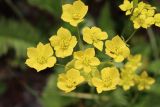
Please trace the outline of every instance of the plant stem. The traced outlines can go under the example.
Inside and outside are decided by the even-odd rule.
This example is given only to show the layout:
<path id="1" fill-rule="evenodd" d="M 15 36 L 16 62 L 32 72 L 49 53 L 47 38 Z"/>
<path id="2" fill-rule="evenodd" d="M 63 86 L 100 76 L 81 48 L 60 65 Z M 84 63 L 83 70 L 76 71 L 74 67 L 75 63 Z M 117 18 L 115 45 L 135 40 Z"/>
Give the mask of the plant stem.
<path id="1" fill-rule="evenodd" d="M 85 50 L 84 49 L 81 37 L 78 25 L 77 26 L 78 38 L 79 49 L 80 48 L 81 50 Z"/>
<path id="2" fill-rule="evenodd" d="M 127 40 L 125 42 L 127 43 L 134 35 L 137 31 L 138 30 L 134 30 Z"/>
<path id="3" fill-rule="evenodd" d="M 154 58 L 157 59 L 159 59 L 159 53 L 157 44 L 155 36 L 153 31 L 152 28 L 148 28 L 147 31 L 150 41 L 152 49 L 154 54 Z"/>
<path id="4" fill-rule="evenodd" d="M 56 64 L 54 65 L 65 67 L 65 65 L 60 64 Z"/>
<path id="5" fill-rule="evenodd" d="M 61 93 L 62 97 L 63 96 L 69 97 L 78 98 L 90 100 L 98 100 L 99 99 L 99 95 L 95 94 L 91 95 L 93 94 L 83 93 L 78 93 L 72 92 L 67 94 L 65 93 Z M 108 101 L 109 99 L 109 97 L 105 96 L 101 96 L 101 100 L 104 101 Z"/>

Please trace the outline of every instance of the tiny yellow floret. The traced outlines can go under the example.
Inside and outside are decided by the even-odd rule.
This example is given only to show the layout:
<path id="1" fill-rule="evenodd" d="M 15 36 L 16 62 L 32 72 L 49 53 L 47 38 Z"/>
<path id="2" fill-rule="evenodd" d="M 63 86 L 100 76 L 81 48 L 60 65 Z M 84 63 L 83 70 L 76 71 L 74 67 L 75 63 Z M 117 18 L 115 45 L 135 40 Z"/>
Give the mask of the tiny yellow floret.
<path id="1" fill-rule="evenodd" d="M 82 32 L 83 34 L 83 40 L 89 44 L 94 44 L 92 45 L 101 51 L 103 50 L 103 44 L 104 44 L 102 40 L 106 40 L 108 38 L 108 34 L 106 32 L 102 32 L 100 28 L 96 27 L 88 28 L 90 27 L 85 27 Z"/>
<path id="2" fill-rule="evenodd" d="M 155 14 L 154 18 L 155 22 L 155 25 L 159 27 L 160 27 L 160 13 L 156 13 L 158 14 Z"/>
<path id="3" fill-rule="evenodd" d="M 64 4 L 62 7 L 62 13 L 63 11 L 61 18 L 63 20 L 66 22 L 69 22 L 71 25 L 76 27 L 79 23 L 83 21 L 85 19 L 83 19 L 86 14 L 88 10 L 88 6 L 85 5 L 82 1 L 78 0 L 79 1 L 76 1 L 72 4 Z"/>
<path id="4" fill-rule="evenodd" d="M 51 43 L 51 46 L 55 48 L 54 49 L 56 52 L 55 53 L 57 57 L 64 58 L 68 56 L 72 55 L 73 52 L 73 48 L 76 46 L 77 42 L 77 41 L 76 37 L 71 35 L 70 31 L 62 27 L 58 30 L 57 35 L 54 35 L 49 39 Z"/>
<path id="5" fill-rule="evenodd" d="M 27 49 L 27 56 L 29 57 L 26 61 L 25 63 L 30 67 L 36 69 L 37 71 L 38 72 L 47 68 L 48 66 L 49 68 L 53 67 L 56 62 L 56 58 L 53 56 L 53 52 L 54 53 L 52 48 L 49 43 L 44 45 L 43 43 L 42 45 L 41 41 L 37 46 L 36 48 L 32 47 Z"/>
<path id="6" fill-rule="evenodd" d="M 84 80 L 84 77 L 79 74 L 81 73 L 77 70 L 72 68 L 72 69 L 69 70 L 65 73 L 59 74 L 57 85 L 59 89 L 60 89 L 67 93 L 70 92 L 75 89 L 77 85 L 81 84 Z"/>
<path id="7" fill-rule="evenodd" d="M 122 11 L 126 11 L 126 15 L 130 15 L 133 8 L 133 2 L 127 1 L 129 0 L 124 0 L 123 5 L 122 3 L 119 7 Z"/>
<path id="8" fill-rule="evenodd" d="M 113 58 L 115 62 L 121 62 L 130 55 L 130 51 L 128 47 L 127 47 L 125 42 L 118 36 L 114 36 L 116 37 L 112 38 L 112 40 L 107 40 L 105 44 L 106 48 L 106 50 L 105 50 L 107 55 L 108 55 Z"/>
<path id="9" fill-rule="evenodd" d="M 143 91 L 141 90 L 150 89 L 150 86 L 156 81 L 151 77 L 149 77 L 146 71 L 143 71 L 139 77 L 137 77 L 138 82 L 137 80 L 138 84 L 138 90 Z"/>
<path id="10" fill-rule="evenodd" d="M 92 82 L 93 86 L 95 86 L 97 90 L 98 93 L 101 93 L 103 91 L 107 91 L 116 89 L 116 87 L 120 81 L 120 77 L 118 69 L 114 67 L 108 67 L 101 70 L 101 78 L 94 77 L 92 78 Z"/>
<path id="11" fill-rule="evenodd" d="M 94 48 L 89 48 L 84 51 L 82 51 L 74 52 L 74 59 L 76 59 L 75 64 L 76 65 L 74 65 L 76 69 L 82 70 L 87 73 L 91 72 L 92 68 L 93 67 L 97 67 L 100 63 L 99 59 L 96 57 L 95 56 L 95 52 Z"/>

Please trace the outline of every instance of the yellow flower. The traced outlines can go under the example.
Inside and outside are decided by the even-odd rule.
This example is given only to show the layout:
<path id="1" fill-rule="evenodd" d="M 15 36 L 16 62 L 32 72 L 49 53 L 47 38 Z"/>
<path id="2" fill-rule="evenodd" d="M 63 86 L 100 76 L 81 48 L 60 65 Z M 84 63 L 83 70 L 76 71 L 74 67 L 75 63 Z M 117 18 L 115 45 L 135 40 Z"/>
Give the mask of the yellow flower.
<path id="1" fill-rule="evenodd" d="M 108 55 L 113 58 L 115 58 L 113 59 L 117 62 L 121 62 L 122 61 L 130 55 L 130 51 L 128 47 L 127 47 L 125 42 L 118 36 L 114 36 L 116 37 L 112 38 L 112 40 L 107 40 L 105 44 L 106 48 L 106 50 L 105 50 L 107 55 Z"/>
<path id="2" fill-rule="evenodd" d="M 133 55 L 135 56 L 131 55 L 128 57 L 128 61 L 125 65 L 124 64 L 125 68 L 131 69 L 129 70 L 134 72 L 138 67 L 140 67 L 142 65 L 141 60 L 142 59 L 140 54 L 136 54 L 138 55 Z"/>
<path id="3" fill-rule="evenodd" d="M 137 80 L 138 84 L 138 90 L 141 90 L 139 91 L 146 89 L 150 89 L 150 87 L 155 81 L 153 78 L 149 77 L 146 71 L 144 71 L 144 73 L 143 71 L 139 77 L 137 77 L 138 79 L 137 78 L 138 82 Z"/>
<path id="4" fill-rule="evenodd" d="M 37 71 L 38 72 L 47 68 L 48 66 L 49 68 L 53 67 L 56 62 L 56 58 L 53 56 L 53 52 L 54 53 L 52 48 L 49 43 L 44 45 L 40 42 L 37 46 L 36 48 L 32 47 L 27 49 L 27 56 L 30 57 L 26 60 L 26 64 L 30 67 L 36 69 Z"/>
<path id="5" fill-rule="evenodd" d="M 95 86 L 97 90 L 98 93 L 101 93 L 103 91 L 107 91 L 116 89 L 116 87 L 118 84 L 120 80 L 119 72 L 117 68 L 113 67 L 108 67 L 101 70 L 101 78 L 94 77 L 92 78 L 92 82 L 93 86 Z"/>
<path id="6" fill-rule="evenodd" d="M 104 40 L 108 38 L 108 34 L 106 32 L 102 32 L 100 28 L 96 27 L 88 28 L 90 27 L 85 27 L 82 32 L 83 34 L 83 40 L 89 44 L 93 44 L 95 47 L 101 51 L 103 50 L 103 41 L 101 40 Z"/>
<path id="7" fill-rule="evenodd" d="M 76 26 L 81 22 L 82 22 L 84 17 L 86 14 L 88 10 L 88 6 L 85 5 L 82 1 L 78 0 L 79 1 L 75 1 L 72 6 L 72 4 L 66 4 L 62 6 L 62 10 L 63 12 L 61 18 L 63 20 L 66 22 L 69 22 L 72 26 Z"/>
<path id="8" fill-rule="evenodd" d="M 146 28 L 148 28 L 149 27 L 155 23 L 154 17 L 153 17 L 155 13 L 155 9 L 157 8 L 150 6 L 152 5 L 147 4 L 143 2 L 138 3 L 138 6 L 135 8 L 131 17 L 131 21 L 132 20 L 134 24 L 134 28 L 137 29 L 141 27 Z"/>
<path id="9" fill-rule="evenodd" d="M 155 14 L 154 18 L 155 22 L 155 25 L 159 27 L 160 27 L 160 13 L 156 14 Z"/>
<path id="10" fill-rule="evenodd" d="M 122 3 L 119 7 L 122 11 L 126 11 L 126 15 L 130 15 L 131 13 L 132 8 L 133 10 L 133 2 L 127 1 L 129 0 L 124 0 L 123 5 Z"/>
<path id="11" fill-rule="evenodd" d="M 121 77 L 119 85 L 122 86 L 125 91 L 130 89 L 131 87 L 135 85 L 134 78 L 136 74 L 135 73 L 135 72 L 130 71 L 129 67 L 128 69 L 121 69 L 121 74 L 120 72 Z"/>
<path id="12" fill-rule="evenodd" d="M 74 59 L 76 59 L 75 63 L 74 67 L 75 65 L 75 68 L 80 70 L 83 69 L 83 71 L 87 73 L 91 72 L 93 66 L 94 67 L 95 67 L 99 65 L 100 63 L 99 59 L 95 57 L 95 52 L 94 48 L 89 48 L 84 51 L 82 51 L 74 52 Z"/>
<path id="13" fill-rule="evenodd" d="M 59 75 L 57 84 L 58 88 L 66 92 L 66 93 L 71 91 L 75 89 L 77 85 L 81 84 L 84 80 L 83 76 L 81 76 L 79 71 L 75 69 L 71 68 L 73 69 L 68 70 L 65 75 L 64 73 L 60 74 Z"/>
<path id="14" fill-rule="evenodd" d="M 147 28 L 154 24 L 154 18 L 152 17 L 148 17 L 145 15 L 141 15 L 139 16 L 133 20 L 135 30 L 136 29 L 137 29 L 141 27 L 146 28 Z"/>
<path id="15" fill-rule="evenodd" d="M 56 56 L 59 57 L 64 58 L 68 56 L 72 55 L 73 49 L 76 45 L 77 44 L 77 40 L 76 37 L 71 35 L 70 31 L 62 27 L 58 30 L 57 35 L 53 35 L 49 40 L 50 40 L 51 44 L 54 48 L 54 49 L 56 52 Z"/>

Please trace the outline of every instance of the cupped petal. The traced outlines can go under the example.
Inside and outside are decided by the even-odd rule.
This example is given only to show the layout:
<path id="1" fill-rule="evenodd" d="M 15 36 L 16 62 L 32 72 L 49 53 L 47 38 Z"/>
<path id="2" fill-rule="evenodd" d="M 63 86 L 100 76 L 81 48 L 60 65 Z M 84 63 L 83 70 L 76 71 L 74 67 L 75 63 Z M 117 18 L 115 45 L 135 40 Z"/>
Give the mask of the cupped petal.
<path id="1" fill-rule="evenodd" d="M 47 62 L 47 66 L 50 68 L 54 66 L 56 62 L 56 57 L 52 56 L 53 57 L 48 58 Z"/>
<path id="2" fill-rule="evenodd" d="M 92 66 L 98 66 L 100 64 L 100 60 L 98 58 L 94 57 L 89 60 L 91 60 L 89 64 Z"/>
<path id="3" fill-rule="evenodd" d="M 99 42 L 94 42 L 93 44 L 98 50 L 102 51 L 103 49 L 103 42 L 101 41 L 97 41 Z"/>

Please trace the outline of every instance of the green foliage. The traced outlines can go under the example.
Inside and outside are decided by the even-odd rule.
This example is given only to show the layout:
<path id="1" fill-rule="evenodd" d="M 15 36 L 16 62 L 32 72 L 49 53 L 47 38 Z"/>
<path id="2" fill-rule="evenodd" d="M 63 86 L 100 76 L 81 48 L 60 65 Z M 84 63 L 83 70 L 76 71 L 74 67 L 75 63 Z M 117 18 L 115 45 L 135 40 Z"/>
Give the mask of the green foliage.
<path id="1" fill-rule="evenodd" d="M 4 93 L 6 89 L 6 84 L 2 82 L 0 82 L 0 95 Z"/>
<path id="2" fill-rule="evenodd" d="M 115 36 L 116 34 L 114 30 L 115 29 L 114 26 L 115 26 L 111 16 L 110 5 L 107 3 L 106 3 L 102 10 L 98 19 L 98 23 L 97 21 L 98 25 L 98 27 L 99 27 L 103 30 L 107 32 L 109 36 L 109 38 Z"/>
<path id="3" fill-rule="evenodd" d="M 44 106 L 45 107 L 62 107 L 69 104 L 74 101 L 74 99 L 66 97 L 63 97 L 59 90 L 57 88 L 57 84 L 56 86 L 57 80 L 56 81 L 57 77 L 58 76 L 52 75 L 51 75 L 48 81 L 48 83 L 45 89 L 44 90 L 42 97 L 42 102 Z"/>
<path id="4" fill-rule="evenodd" d="M 55 16 L 55 17 L 59 17 L 61 12 L 60 9 L 61 11 L 61 1 L 59 0 L 28 0 L 29 3 L 40 8 L 41 9 L 45 10 L 49 12 Z"/>
<path id="5" fill-rule="evenodd" d="M 40 37 L 39 37 L 37 32 L 32 26 L 27 23 L 23 22 L 17 22 L 13 20 L 7 20 L 1 19 L 0 22 L 0 48 L 1 50 L 0 55 L 7 53 L 8 49 L 11 48 L 15 49 L 16 54 L 17 58 L 18 58 L 22 57 L 20 58 L 26 57 L 26 51 L 27 47 L 34 46 L 35 42 L 39 42 L 38 41 Z"/>

